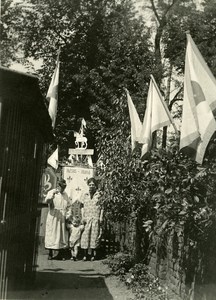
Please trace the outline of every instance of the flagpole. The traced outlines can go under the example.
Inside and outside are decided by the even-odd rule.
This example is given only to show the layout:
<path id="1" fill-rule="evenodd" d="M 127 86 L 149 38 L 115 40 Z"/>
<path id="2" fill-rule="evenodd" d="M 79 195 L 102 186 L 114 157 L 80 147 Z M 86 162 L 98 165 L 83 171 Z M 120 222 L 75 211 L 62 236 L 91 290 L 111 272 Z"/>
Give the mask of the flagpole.
<path id="1" fill-rule="evenodd" d="M 59 60 L 60 61 L 59 59 L 61 50 L 61 47 L 59 47 L 59 49 L 57 51 L 57 57 L 56 64 Z"/>
<path id="2" fill-rule="evenodd" d="M 157 149 L 157 140 L 158 134 L 157 136 L 157 131 L 156 129 L 153 133 L 152 131 L 151 137 L 152 135 L 150 147 L 153 149 L 153 148 Z M 153 88 L 150 89 L 151 95 L 151 96 L 149 100 L 151 99 L 152 101 L 153 97 Z M 146 104 L 149 105 L 149 103 Z M 152 84 L 151 82 L 150 85 Z"/>
<path id="3" fill-rule="evenodd" d="M 177 135 L 178 133 L 178 131 L 173 121 L 173 120 L 170 115 L 170 111 L 168 110 L 167 105 L 165 105 L 164 101 L 162 101 L 163 98 L 159 89 L 153 75 L 151 74 L 150 76 L 156 88 L 161 100 L 161 102 L 165 110 L 166 111 L 170 121 L 173 126 L 176 133 Z"/>

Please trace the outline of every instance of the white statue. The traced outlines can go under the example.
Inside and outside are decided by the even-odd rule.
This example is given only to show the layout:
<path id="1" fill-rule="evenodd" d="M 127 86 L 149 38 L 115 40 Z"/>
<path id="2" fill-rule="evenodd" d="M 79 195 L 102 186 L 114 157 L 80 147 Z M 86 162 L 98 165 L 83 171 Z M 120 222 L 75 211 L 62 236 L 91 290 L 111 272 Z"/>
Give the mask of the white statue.
<path id="1" fill-rule="evenodd" d="M 74 132 L 74 137 L 76 137 L 75 144 L 78 149 L 86 149 L 87 147 L 87 139 L 84 135 L 84 130 L 86 127 L 86 122 L 83 117 L 81 122 L 81 126 L 79 132 Z"/>

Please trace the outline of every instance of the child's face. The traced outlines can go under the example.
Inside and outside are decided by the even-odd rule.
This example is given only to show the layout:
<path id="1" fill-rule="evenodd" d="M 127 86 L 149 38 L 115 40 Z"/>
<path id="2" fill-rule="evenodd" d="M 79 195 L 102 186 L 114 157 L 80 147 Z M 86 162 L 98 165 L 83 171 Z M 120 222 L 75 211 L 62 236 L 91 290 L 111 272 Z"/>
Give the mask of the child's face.
<path id="1" fill-rule="evenodd" d="M 63 192 L 65 189 L 65 187 L 63 186 L 58 185 L 57 188 L 57 189 L 60 193 L 64 193 Z"/>
<path id="2" fill-rule="evenodd" d="M 79 222 L 77 220 L 73 220 L 72 223 L 72 225 L 76 227 L 79 226 Z"/>

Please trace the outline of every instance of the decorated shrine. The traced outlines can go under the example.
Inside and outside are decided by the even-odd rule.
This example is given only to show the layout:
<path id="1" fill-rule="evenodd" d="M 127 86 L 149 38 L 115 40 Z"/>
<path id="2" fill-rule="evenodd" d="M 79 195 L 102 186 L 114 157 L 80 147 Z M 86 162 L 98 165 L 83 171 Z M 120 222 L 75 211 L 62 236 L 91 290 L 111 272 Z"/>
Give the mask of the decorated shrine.
<path id="1" fill-rule="evenodd" d="M 92 156 L 94 153 L 94 149 L 87 149 L 87 139 L 84 133 L 85 127 L 86 129 L 86 124 L 84 119 L 82 119 L 80 131 L 74 133 L 75 138 L 75 148 L 71 148 L 68 150 L 69 158 L 67 163 L 62 165 L 62 175 L 65 180 L 67 184 L 66 191 L 72 202 L 72 203 L 76 201 L 81 199 L 82 194 L 88 191 L 87 183 L 88 179 L 94 176 L 94 169 L 92 160 Z"/>

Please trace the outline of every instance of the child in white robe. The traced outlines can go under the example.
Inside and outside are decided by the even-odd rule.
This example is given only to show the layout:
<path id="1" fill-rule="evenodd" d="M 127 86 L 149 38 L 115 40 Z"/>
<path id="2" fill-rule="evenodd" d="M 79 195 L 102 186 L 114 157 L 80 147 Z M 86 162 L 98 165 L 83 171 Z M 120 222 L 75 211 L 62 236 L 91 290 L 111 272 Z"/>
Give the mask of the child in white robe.
<path id="1" fill-rule="evenodd" d="M 81 224 L 79 218 L 73 217 L 72 221 L 69 221 L 68 219 L 67 227 L 69 231 L 69 246 L 71 250 L 71 260 L 77 261 L 77 258 L 80 245 L 81 236 L 84 229 L 84 225 Z"/>

